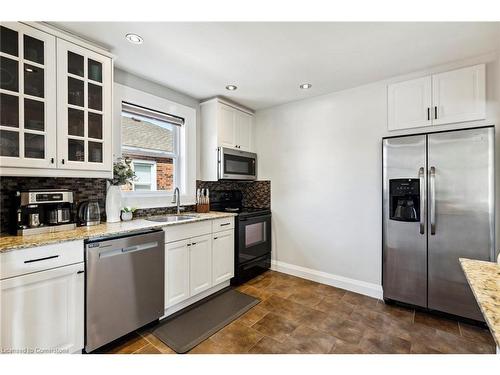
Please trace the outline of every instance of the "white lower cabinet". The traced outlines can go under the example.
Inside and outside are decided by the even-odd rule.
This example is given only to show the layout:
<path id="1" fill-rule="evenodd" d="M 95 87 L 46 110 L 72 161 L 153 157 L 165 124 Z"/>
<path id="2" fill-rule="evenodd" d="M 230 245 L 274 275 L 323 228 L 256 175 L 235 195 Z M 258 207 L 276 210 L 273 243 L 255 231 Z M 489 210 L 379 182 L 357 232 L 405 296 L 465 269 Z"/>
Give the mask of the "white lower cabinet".
<path id="1" fill-rule="evenodd" d="M 208 289 L 212 286 L 212 250 L 211 235 L 205 235 L 197 237 L 191 239 L 191 244 L 188 244 L 189 250 L 189 260 L 190 290 L 190 295 L 192 296 L 202 292 Z"/>
<path id="2" fill-rule="evenodd" d="M 212 271 L 213 283 L 214 285 L 230 279 L 234 276 L 234 230 L 230 230 L 214 233 L 212 239 Z"/>
<path id="3" fill-rule="evenodd" d="M 165 249 L 166 253 L 165 260 L 165 304 L 166 316 L 185 307 L 210 294 L 228 285 L 228 281 L 234 276 L 234 218 L 227 218 L 224 220 L 220 219 L 216 220 L 182 224 L 164 228 L 166 241 Z M 223 225 L 225 231 L 217 231 Z"/>
<path id="4" fill-rule="evenodd" d="M 83 350 L 84 342 L 84 263 L 80 263 L 23 275 L 6 279 L 0 281 L 0 309 L 1 313 L 0 346 L 1 350 L 5 352 L 40 353 L 72 353 Z"/>
<path id="5" fill-rule="evenodd" d="M 166 307 L 172 306 L 183 301 L 189 297 L 190 290 L 189 287 L 189 275 L 190 265 L 188 240 L 183 240 L 165 244 L 166 253 L 165 260 L 165 280 L 166 284 L 165 293 L 166 293 L 165 300 Z"/>

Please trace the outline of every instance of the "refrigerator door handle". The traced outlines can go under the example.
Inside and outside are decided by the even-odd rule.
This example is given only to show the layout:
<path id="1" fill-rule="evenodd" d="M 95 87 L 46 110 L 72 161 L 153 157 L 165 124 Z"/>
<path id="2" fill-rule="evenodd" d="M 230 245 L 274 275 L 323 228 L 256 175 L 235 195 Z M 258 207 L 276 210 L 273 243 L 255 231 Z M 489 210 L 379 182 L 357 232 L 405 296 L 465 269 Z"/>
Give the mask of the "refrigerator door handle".
<path id="1" fill-rule="evenodd" d="M 430 229 L 431 235 L 435 235 L 436 229 L 436 220 L 435 199 L 435 172 L 436 170 L 434 166 L 431 166 L 429 172 L 430 197 Z"/>
<path id="2" fill-rule="evenodd" d="M 420 188 L 420 234 L 425 234 L 425 214 L 424 216 L 426 201 L 425 180 L 424 182 L 425 174 L 424 167 L 420 167 L 418 172 Z"/>

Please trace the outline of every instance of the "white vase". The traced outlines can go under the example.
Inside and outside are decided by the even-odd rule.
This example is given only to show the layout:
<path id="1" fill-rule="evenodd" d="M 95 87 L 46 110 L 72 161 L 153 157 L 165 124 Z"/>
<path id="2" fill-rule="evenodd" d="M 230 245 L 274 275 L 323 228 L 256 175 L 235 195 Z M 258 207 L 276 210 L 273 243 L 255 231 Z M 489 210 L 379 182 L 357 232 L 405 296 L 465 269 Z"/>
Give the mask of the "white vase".
<path id="1" fill-rule="evenodd" d="M 120 222 L 121 206 L 121 193 L 120 186 L 110 185 L 107 190 L 106 199 L 105 209 L 106 213 L 106 222 L 111 223 Z"/>

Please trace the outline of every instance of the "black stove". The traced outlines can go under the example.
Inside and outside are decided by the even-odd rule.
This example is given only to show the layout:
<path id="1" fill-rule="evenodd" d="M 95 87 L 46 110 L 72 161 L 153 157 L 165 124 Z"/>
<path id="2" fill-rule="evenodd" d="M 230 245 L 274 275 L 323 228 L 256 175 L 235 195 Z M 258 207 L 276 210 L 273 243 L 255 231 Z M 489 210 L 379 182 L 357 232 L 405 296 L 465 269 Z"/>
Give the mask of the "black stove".
<path id="1" fill-rule="evenodd" d="M 234 286 L 243 283 L 269 269 L 271 261 L 271 211 L 269 208 L 243 207 L 243 195 L 241 191 L 236 190 L 210 191 L 210 209 L 213 211 L 232 212 L 237 213 L 235 224 L 235 275 L 231 282 Z"/>

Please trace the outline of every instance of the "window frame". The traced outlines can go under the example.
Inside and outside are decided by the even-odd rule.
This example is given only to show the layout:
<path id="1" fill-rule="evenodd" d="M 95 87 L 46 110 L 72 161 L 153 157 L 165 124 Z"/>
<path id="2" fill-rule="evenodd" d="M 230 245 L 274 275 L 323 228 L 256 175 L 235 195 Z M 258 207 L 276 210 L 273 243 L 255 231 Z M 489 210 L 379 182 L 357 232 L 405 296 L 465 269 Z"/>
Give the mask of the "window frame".
<path id="1" fill-rule="evenodd" d="M 114 82 L 114 110 L 113 147 L 115 160 L 122 156 L 121 122 L 122 102 L 132 103 L 136 105 L 170 114 L 184 119 L 184 124 L 178 128 L 177 145 L 178 155 L 174 162 L 174 169 L 179 172 L 174 174 L 174 187 L 179 187 L 181 194 L 181 205 L 188 205 L 195 204 L 195 199 L 197 166 L 197 148 L 196 131 L 197 123 L 196 118 L 197 106 L 189 106 L 180 104 L 158 96 Z M 172 202 L 173 191 L 155 190 L 157 191 L 122 191 L 122 205 L 138 208 L 172 207 L 176 205 Z M 163 157 L 168 157 L 165 153 Z"/>

